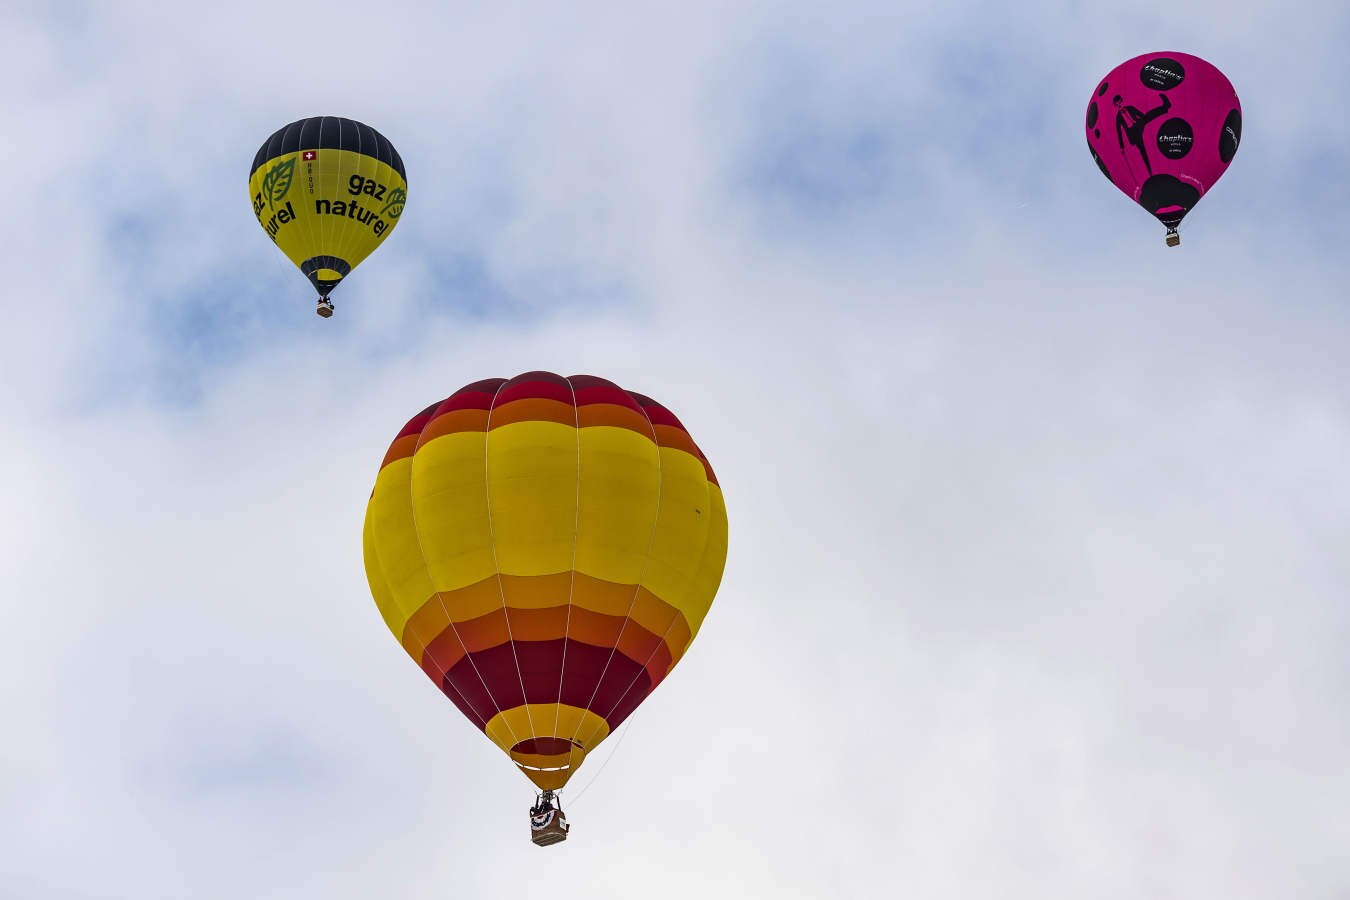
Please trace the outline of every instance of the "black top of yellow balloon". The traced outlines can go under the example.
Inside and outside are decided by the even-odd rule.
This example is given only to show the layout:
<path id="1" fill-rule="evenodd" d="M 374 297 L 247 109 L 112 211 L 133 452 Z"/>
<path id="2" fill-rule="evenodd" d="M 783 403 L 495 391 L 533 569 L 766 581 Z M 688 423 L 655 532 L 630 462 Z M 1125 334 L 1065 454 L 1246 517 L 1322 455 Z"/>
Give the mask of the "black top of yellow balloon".
<path id="1" fill-rule="evenodd" d="M 337 149 L 364 154 L 388 165 L 406 181 L 406 174 L 402 160 L 397 151 L 387 139 L 372 127 L 351 119 L 333 116 L 320 116 L 298 120 L 278 130 L 263 143 L 255 156 L 250 172 L 250 176 L 269 161 L 277 157 L 306 150 Z"/>

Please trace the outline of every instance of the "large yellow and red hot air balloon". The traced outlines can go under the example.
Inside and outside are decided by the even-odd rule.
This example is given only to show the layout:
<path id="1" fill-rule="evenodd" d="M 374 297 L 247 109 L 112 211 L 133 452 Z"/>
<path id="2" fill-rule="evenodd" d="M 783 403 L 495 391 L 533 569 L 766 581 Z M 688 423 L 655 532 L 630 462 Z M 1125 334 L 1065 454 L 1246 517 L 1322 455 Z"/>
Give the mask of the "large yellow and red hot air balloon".
<path id="1" fill-rule="evenodd" d="M 659 403 L 600 378 L 533 372 L 470 384 L 411 419 L 391 445 L 376 480 L 365 520 L 364 549 L 367 576 L 380 613 L 401 645 L 464 715 L 501 748 L 536 786 L 547 793 L 562 787 L 587 757 L 662 681 L 686 651 L 708 612 L 724 570 L 728 530 L 722 492 L 707 460 L 676 417 Z"/>

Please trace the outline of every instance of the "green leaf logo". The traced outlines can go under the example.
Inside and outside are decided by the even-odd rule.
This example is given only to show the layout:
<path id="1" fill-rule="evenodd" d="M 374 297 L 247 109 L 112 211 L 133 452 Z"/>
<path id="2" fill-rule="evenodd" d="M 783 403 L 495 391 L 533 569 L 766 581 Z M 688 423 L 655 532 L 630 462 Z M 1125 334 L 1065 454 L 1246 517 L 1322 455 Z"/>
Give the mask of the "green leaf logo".
<path id="1" fill-rule="evenodd" d="M 275 203 L 280 203 L 286 196 L 291 186 L 296 159 L 292 158 L 278 163 L 268 171 L 263 180 L 261 191 L 269 197 L 269 208 L 274 208 Z"/>
<path id="2" fill-rule="evenodd" d="M 406 191 L 397 188 L 390 192 L 390 197 L 389 201 L 381 210 L 380 215 L 387 215 L 392 219 L 397 219 L 402 213 L 406 199 Z"/>

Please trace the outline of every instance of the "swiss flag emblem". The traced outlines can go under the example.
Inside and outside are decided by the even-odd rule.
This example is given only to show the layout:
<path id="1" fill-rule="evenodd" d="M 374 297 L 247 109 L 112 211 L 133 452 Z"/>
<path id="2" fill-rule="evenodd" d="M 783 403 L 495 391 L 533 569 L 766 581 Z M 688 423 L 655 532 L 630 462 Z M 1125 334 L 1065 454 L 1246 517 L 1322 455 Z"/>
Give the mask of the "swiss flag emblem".
<path id="1" fill-rule="evenodd" d="M 312 150 L 304 151 L 302 155 L 303 160 L 308 161 L 315 160 L 317 156 L 317 152 Z"/>

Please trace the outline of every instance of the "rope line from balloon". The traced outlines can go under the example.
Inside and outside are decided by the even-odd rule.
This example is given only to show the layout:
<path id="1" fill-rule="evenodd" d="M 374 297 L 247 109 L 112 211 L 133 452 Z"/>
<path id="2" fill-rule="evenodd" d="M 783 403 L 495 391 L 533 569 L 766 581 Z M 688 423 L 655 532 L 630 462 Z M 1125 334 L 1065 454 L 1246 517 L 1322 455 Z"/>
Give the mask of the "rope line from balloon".
<path id="1" fill-rule="evenodd" d="M 646 408 L 628 392 L 624 391 L 632 399 L 647 421 L 655 449 L 657 462 L 658 486 L 655 511 L 640 572 L 634 586 L 633 595 L 617 636 L 585 707 L 587 712 L 594 712 L 591 707 L 608 671 L 638 599 L 651 557 L 660 520 L 664 487 L 664 470 L 659 439 Z M 575 743 L 584 720 L 579 718 L 570 740 Z M 589 744 L 599 727 L 597 723 L 593 728 L 583 747 Z"/>
<path id="2" fill-rule="evenodd" d="M 607 720 L 608 716 L 620 707 L 629 693 L 638 682 L 650 663 L 666 640 L 674 625 L 679 621 L 683 614 L 677 609 L 673 614 L 670 621 L 661 636 L 660 642 L 655 645 L 652 651 L 632 679 L 629 684 L 616 700 L 610 709 L 603 718 Z M 673 658 L 671 664 L 666 672 L 667 676 L 678 660 Z M 711 540 L 711 528 L 709 528 L 709 537 L 705 540 L 704 547 L 706 552 L 707 540 Z"/>
<path id="3" fill-rule="evenodd" d="M 680 609 L 675 609 L 665 629 L 662 634 L 660 639 L 628 685 L 606 714 L 605 718 L 619 708 L 629 693 L 638 682 L 641 676 L 666 640 L 675 624 L 684 616 Z M 712 530 L 710 522 L 699 557 L 701 569 L 703 558 L 706 553 L 708 542 L 712 540 Z M 679 660 L 673 658 L 667 674 Z M 694 573 L 687 577 L 691 583 L 694 579 Z M 690 643 L 694 636 L 691 634 Z"/>
<path id="4" fill-rule="evenodd" d="M 485 730 L 487 721 L 473 706 L 459 689 L 449 682 L 448 675 L 448 670 L 442 668 L 434 657 L 430 657 L 432 664 L 441 675 L 439 687 L 443 685 L 442 690 L 449 686 L 464 702 L 464 706 L 472 712 L 472 718 L 479 720 Z M 387 587 L 390 583 L 378 544 L 374 544 L 373 549 L 380 567 L 381 574 Z M 420 556 L 421 550 L 420 532 L 417 527 L 414 507 L 411 502 L 412 489 L 410 484 L 410 513 L 413 523 L 414 536 L 418 540 Z M 415 659 L 419 662 L 426 658 L 429 645 L 420 641 L 416 643 L 421 649 L 419 656 Z M 495 701 L 488 692 L 489 700 L 496 706 Z M 461 647 L 465 649 L 467 656 L 467 649 L 460 638 Z M 458 631 L 455 631 L 456 638 L 459 639 Z M 430 574 L 428 569 L 428 579 L 430 579 Z M 425 568 L 425 557 L 423 563 Z M 485 691 L 487 685 L 484 683 Z M 444 605 L 442 601 L 442 609 Z"/>
<path id="5" fill-rule="evenodd" d="M 417 520 L 414 485 L 413 480 L 415 470 L 410 464 L 409 477 L 409 505 L 419 556 L 422 562 L 427 579 L 452 631 L 464 652 L 464 658 L 468 659 L 495 711 L 494 719 L 503 713 L 501 706 L 495 699 L 489 686 L 458 630 L 456 624 L 447 607 L 442 593 L 438 590 L 425 554 L 425 547 Z M 442 683 L 449 684 L 449 671 L 440 667 L 439 663 L 432 657 L 433 664 L 442 674 Z M 517 742 L 517 736 L 508 719 L 503 716 L 502 720 L 511 736 L 513 743 Z M 483 727 L 485 732 L 489 720 L 484 720 Z M 484 448 L 486 460 L 486 431 Z M 415 461 L 416 449 L 412 457 Z"/>
<path id="6" fill-rule="evenodd" d="M 579 790 L 576 796 L 569 801 L 569 806 L 574 807 L 576 803 L 600 777 L 609 763 L 619 751 L 631 728 L 631 718 L 623 724 L 623 733 L 619 737 L 610 753 L 591 779 Z"/>
<path id="7" fill-rule="evenodd" d="M 579 539 L 582 453 L 581 444 L 581 425 L 579 419 L 579 411 L 575 388 L 568 377 L 564 377 L 572 396 L 576 442 L 576 462 L 577 470 L 573 544 L 569 574 L 569 590 L 567 611 L 564 630 L 558 692 L 555 704 L 555 720 L 552 731 L 556 737 L 560 719 L 570 627 L 570 620 L 575 589 L 577 557 Z M 571 752 L 569 748 L 569 770 L 570 766 Z"/>
<path id="8" fill-rule="evenodd" d="M 683 613 L 675 607 L 670 620 L 661 635 L 659 642 L 654 645 L 652 651 L 632 679 L 629 684 L 602 718 L 607 721 L 609 715 L 619 708 L 629 693 L 638 682 L 652 660 L 663 645 L 668 646 L 667 639 L 674 625 L 683 617 Z M 699 563 L 694 573 L 687 574 L 687 581 L 692 583 L 697 572 L 701 567 L 708 543 L 712 538 L 712 528 L 709 522 L 699 557 Z M 667 676 L 678 660 L 672 654 L 672 661 L 666 672 Z M 598 726 L 592 730 L 591 737 L 598 730 Z M 691 629 L 690 643 L 694 636 Z"/>
<path id="9" fill-rule="evenodd" d="M 512 631 L 495 539 L 489 470 L 490 463 L 489 444 L 492 427 L 490 422 L 502 389 L 511 381 L 505 380 L 497 388 L 490 404 L 484 434 L 484 483 L 487 508 L 487 521 L 494 568 L 509 643 L 521 690 L 521 697 L 530 731 L 530 739 L 534 740 L 539 736 L 535 728 Z"/>

